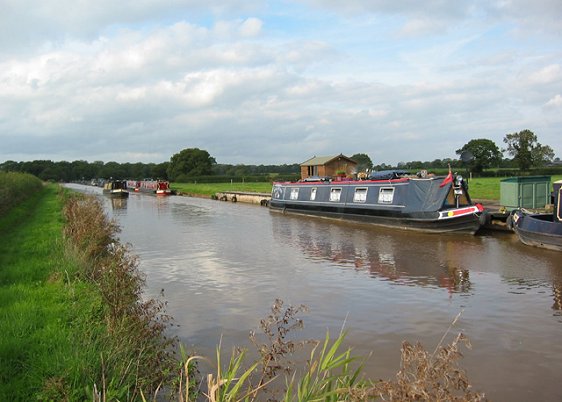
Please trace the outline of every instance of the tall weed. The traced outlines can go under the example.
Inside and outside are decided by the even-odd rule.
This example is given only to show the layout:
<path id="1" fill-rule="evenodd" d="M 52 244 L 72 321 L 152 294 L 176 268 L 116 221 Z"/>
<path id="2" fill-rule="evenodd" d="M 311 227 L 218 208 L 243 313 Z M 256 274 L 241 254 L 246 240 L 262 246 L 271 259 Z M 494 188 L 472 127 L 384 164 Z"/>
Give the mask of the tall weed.
<path id="1" fill-rule="evenodd" d="M 343 347 L 346 332 L 342 331 L 333 341 L 328 332 L 323 342 L 307 340 L 303 341 L 288 340 L 288 333 L 302 327 L 302 320 L 295 315 L 306 310 L 304 306 L 283 308 L 283 301 L 277 299 L 273 305 L 271 313 L 259 323 L 266 341 L 259 343 L 257 333 L 250 333 L 251 342 L 257 347 L 260 358 L 246 366 L 247 353 L 243 350 L 234 349 L 228 361 L 223 363 L 219 344 L 214 371 L 202 376 L 206 381 L 204 390 L 197 394 L 191 392 L 202 387 L 195 383 L 202 380 L 189 375 L 188 364 L 195 360 L 208 360 L 200 357 L 186 358 L 179 389 L 179 402 L 201 400 L 216 402 L 245 401 L 281 401 L 285 402 L 324 401 L 356 401 L 377 400 L 400 401 L 486 401 L 484 394 L 473 391 L 465 371 L 459 366 L 461 344 L 470 347 L 467 337 L 459 333 L 449 345 L 441 346 L 451 327 L 447 331 L 433 353 L 428 353 L 420 343 L 414 345 L 404 342 L 402 347 L 400 371 L 396 374 L 396 380 L 372 381 L 364 378 L 362 371 L 363 367 L 351 353 L 351 349 Z M 304 370 L 288 359 L 294 351 L 309 345 L 313 345 Z M 278 385 L 280 379 L 284 381 L 283 389 L 272 390 L 267 387 L 274 383 Z"/>
<path id="2" fill-rule="evenodd" d="M 165 331 L 171 324 L 171 317 L 164 312 L 165 302 L 155 299 L 143 300 L 142 295 L 145 280 L 138 268 L 138 259 L 131 255 L 128 248 L 117 241 L 118 225 L 106 217 L 103 206 L 98 198 L 74 195 L 68 198 L 63 211 L 66 223 L 64 230 L 64 235 L 68 242 L 69 254 L 80 261 L 81 270 L 77 275 L 94 284 L 101 295 L 104 315 L 108 330 L 102 362 L 102 372 L 96 384 L 95 399 L 104 400 L 110 399 L 133 400 L 139 397 L 141 390 L 148 394 L 155 394 L 162 383 L 167 383 L 172 378 L 176 361 L 174 354 L 175 338 L 166 337 Z"/>

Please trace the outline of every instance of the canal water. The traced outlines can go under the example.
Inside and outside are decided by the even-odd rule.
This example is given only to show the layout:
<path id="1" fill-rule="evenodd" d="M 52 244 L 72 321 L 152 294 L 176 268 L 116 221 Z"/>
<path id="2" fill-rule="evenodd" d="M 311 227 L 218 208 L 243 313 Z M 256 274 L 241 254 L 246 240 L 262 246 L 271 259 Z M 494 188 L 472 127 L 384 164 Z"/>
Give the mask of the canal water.
<path id="1" fill-rule="evenodd" d="M 259 321 L 267 315 L 274 300 L 279 297 L 288 305 L 307 305 L 309 312 L 300 316 L 304 321 L 303 338 L 323 339 L 327 331 L 336 336 L 343 326 L 347 331 L 346 346 L 353 347 L 353 354 L 367 357 L 365 372 L 372 379 L 391 379 L 399 368 L 402 341 L 420 342 L 432 352 L 457 315 L 461 314 L 445 341 L 462 331 L 470 340 L 473 349 L 464 349 L 461 363 L 475 389 L 495 401 L 561 401 L 562 395 L 562 253 L 523 246 L 511 233 L 494 233 L 475 236 L 420 234 L 324 219 L 283 215 L 258 206 L 185 197 L 160 198 L 133 194 L 126 200 L 104 199 L 109 215 L 117 220 L 122 229 L 120 236 L 122 242 L 131 244 L 133 253 L 140 257 L 140 269 L 147 275 L 147 295 L 155 298 L 163 289 L 169 312 L 179 326 L 173 331 L 189 349 L 214 358 L 216 345 L 220 342 L 227 353 L 233 345 L 251 348 L 248 338 L 249 330 L 259 330 Z M 98 189 L 89 187 L 87 191 L 99 193 Z"/>

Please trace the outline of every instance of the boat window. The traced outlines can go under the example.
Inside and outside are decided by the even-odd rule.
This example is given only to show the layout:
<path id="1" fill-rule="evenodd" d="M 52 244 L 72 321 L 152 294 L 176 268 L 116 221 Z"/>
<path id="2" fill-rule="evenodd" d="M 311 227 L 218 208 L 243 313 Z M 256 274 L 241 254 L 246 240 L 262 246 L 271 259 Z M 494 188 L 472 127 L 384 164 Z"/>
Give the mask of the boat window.
<path id="1" fill-rule="evenodd" d="M 356 202 L 366 202 L 367 196 L 367 188 L 356 188 L 355 191 L 353 201 Z"/>
<path id="2" fill-rule="evenodd" d="M 342 189 L 340 188 L 332 188 L 330 194 L 330 201 L 340 202 L 341 193 Z"/>
<path id="3" fill-rule="evenodd" d="M 393 201 L 394 188 L 390 187 L 390 188 L 381 187 L 383 188 L 380 188 L 378 202 L 381 203 L 392 203 Z"/>
<path id="4" fill-rule="evenodd" d="M 311 191 L 310 200 L 315 200 L 316 196 L 317 188 L 312 188 Z"/>
<path id="5" fill-rule="evenodd" d="M 293 188 L 291 189 L 290 198 L 292 200 L 298 200 L 299 188 Z"/>

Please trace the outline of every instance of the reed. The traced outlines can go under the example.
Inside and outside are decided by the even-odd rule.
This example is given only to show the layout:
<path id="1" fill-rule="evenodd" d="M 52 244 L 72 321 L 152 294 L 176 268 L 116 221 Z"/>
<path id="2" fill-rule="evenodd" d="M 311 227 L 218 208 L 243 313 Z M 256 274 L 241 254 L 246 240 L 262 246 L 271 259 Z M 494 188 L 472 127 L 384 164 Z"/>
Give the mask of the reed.
<path id="1" fill-rule="evenodd" d="M 301 307 L 283 307 L 282 301 L 276 299 L 270 315 L 260 323 L 266 339 L 265 343 L 257 342 L 255 332 L 249 336 L 262 357 L 245 366 L 246 350 L 234 349 L 226 365 L 222 361 L 221 349 L 219 344 L 213 371 L 203 375 L 206 387 L 198 393 L 187 392 L 197 388 L 196 379 L 189 376 L 189 370 L 182 370 L 178 401 L 183 402 L 202 400 L 213 402 L 250 401 L 355 401 L 378 400 L 401 401 L 431 400 L 450 401 L 486 401 L 485 394 L 473 391 L 466 373 L 458 364 L 462 355 L 459 348 L 463 345 L 470 347 L 468 340 L 463 334 L 459 334 L 447 345 L 442 344 L 458 316 L 444 335 L 433 353 L 428 353 L 420 343 L 412 345 L 404 341 L 401 352 L 401 367 L 394 380 L 374 381 L 365 378 L 362 372 L 362 365 L 349 348 L 343 348 L 346 332 L 342 331 L 333 341 L 328 331 L 323 342 L 306 340 L 299 343 L 299 347 L 310 345 L 312 349 L 304 369 L 287 360 L 288 355 L 294 353 L 296 342 L 287 340 L 288 333 L 302 327 L 302 322 L 295 314 L 306 310 Z M 186 367 L 193 359 L 209 361 L 200 357 L 192 357 L 186 360 Z M 281 389 L 271 389 L 270 384 L 285 384 Z"/>

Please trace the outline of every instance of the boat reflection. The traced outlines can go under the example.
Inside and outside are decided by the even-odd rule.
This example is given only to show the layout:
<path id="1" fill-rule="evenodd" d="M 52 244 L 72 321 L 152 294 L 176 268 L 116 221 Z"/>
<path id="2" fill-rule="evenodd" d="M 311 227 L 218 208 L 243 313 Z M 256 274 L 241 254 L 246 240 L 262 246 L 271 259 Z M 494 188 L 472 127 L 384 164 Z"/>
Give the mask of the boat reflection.
<path id="1" fill-rule="evenodd" d="M 111 198 L 111 205 L 113 210 L 123 210 L 127 208 L 127 198 Z"/>
<path id="2" fill-rule="evenodd" d="M 556 315 L 562 315 L 562 282 L 556 282 L 554 283 L 553 284 L 553 294 L 554 302 L 551 308 L 559 313 Z"/>
<path id="3" fill-rule="evenodd" d="M 436 236 L 376 228 L 340 222 L 336 225 L 313 218 L 283 216 L 274 222 L 273 228 L 275 240 L 300 248 L 306 258 L 323 262 L 328 261 L 332 265 L 366 272 L 370 277 L 391 282 L 398 285 L 446 288 L 450 294 L 468 292 L 471 287 L 468 260 L 472 243 L 462 239 L 457 241 L 452 235 L 444 239 Z"/>

